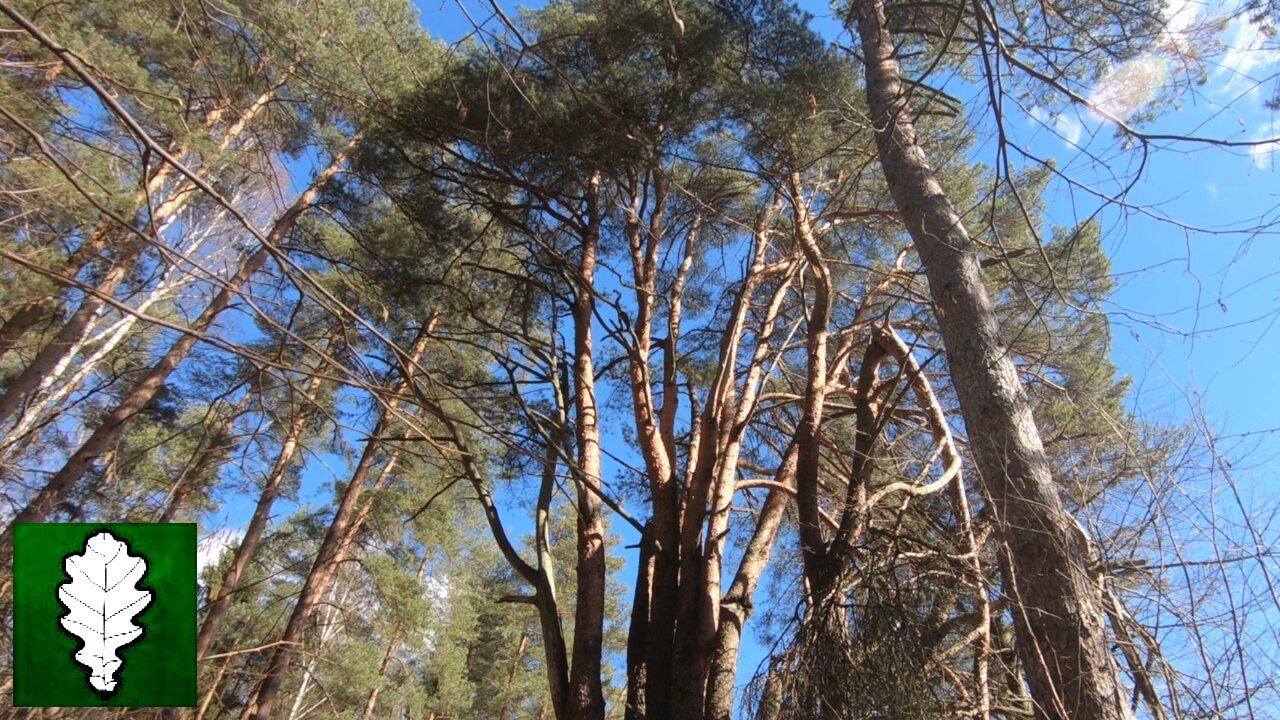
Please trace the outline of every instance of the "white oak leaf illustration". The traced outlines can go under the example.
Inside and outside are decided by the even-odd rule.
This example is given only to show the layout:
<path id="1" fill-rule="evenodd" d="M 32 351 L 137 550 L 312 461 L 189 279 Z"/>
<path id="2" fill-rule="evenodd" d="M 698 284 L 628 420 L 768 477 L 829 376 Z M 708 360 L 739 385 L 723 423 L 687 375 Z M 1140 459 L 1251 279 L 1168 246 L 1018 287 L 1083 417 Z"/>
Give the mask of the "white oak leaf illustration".
<path id="1" fill-rule="evenodd" d="M 89 670 L 89 685 L 101 694 L 114 694 L 120 681 L 117 675 L 123 664 L 119 654 L 122 648 L 138 639 L 145 631 L 132 620 L 152 603 L 154 593 L 135 587 L 148 570 L 144 557 L 129 554 L 128 544 L 105 530 L 88 537 L 83 554 L 67 556 L 63 567 L 71 581 L 60 584 L 57 597 L 68 613 L 60 618 L 61 627 L 84 642 L 73 658 Z"/>

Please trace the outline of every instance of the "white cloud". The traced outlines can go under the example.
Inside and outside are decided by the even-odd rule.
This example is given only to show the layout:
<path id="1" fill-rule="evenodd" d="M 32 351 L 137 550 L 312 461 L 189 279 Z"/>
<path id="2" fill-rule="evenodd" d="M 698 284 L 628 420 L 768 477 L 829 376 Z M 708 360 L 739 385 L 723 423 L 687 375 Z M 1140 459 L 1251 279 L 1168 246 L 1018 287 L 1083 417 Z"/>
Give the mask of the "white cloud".
<path id="1" fill-rule="evenodd" d="M 1219 93 L 1226 94 L 1246 92 L 1256 92 L 1260 80 L 1270 74 L 1267 70 L 1280 63 L 1280 47 L 1265 33 L 1260 25 L 1252 23 L 1243 17 L 1238 17 L 1230 22 L 1226 34 L 1226 50 L 1214 75 L 1218 83 Z"/>
<path id="2" fill-rule="evenodd" d="M 1084 131 L 1084 127 L 1080 120 L 1073 116 L 1063 113 L 1055 117 L 1053 123 L 1055 129 L 1062 138 L 1069 144 L 1077 147 Z"/>
<path id="3" fill-rule="evenodd" d="M 1209 184 L 1205 186 L 1206 193 L 1207 192 L 1211 199 L 1216 200 L 1219 193 L 1219 188 L 1214 184 Z"/>
<path id="4" fill-rule="evenodd" d="M 1166 0 L 1164 7 L 1165 26 L 1161 33 L 1160 41 L 1175 48 L 1179 48 L 1189 43 L 1191 34 L 1200 15 L 1203 3 L 1193 0 Z"/>
<path id="5" fill-rule="evenodd" d="M 1251 146 L 1250 151 L 1251 160 L 1254 167 L 1264 170 L 1269 170 L 1273 168 L 1274 164 L 1274 156 L 1280 147 L 1280 143 L 1272 142 L 1267 144 Z"/>
<path id="6" fill-rule="evenodd" d="M 1262 144 L 1250 146 L 1249 150 L 1252 166 L 1262 170 L 1271 170 L 1274 166 L 1275 155 L 1280 151 L 1280 142 L 1274 139 L 1280 136 L 1280 120 L 1273 120 L 1251 133 L 1249 137 L 1250 141 L 1269 141 Z"/>
<path id="7" fill-rule="evenodd" d="M 1029 124 L 1050 127 L 1069 145 L 1077 146 L 1084 132 L 1084 125 L 1076 114 L 1065 109 L 1052 117 L 1049 112 L 1040 106 L 1033 106 L 1027 112 Z"/>

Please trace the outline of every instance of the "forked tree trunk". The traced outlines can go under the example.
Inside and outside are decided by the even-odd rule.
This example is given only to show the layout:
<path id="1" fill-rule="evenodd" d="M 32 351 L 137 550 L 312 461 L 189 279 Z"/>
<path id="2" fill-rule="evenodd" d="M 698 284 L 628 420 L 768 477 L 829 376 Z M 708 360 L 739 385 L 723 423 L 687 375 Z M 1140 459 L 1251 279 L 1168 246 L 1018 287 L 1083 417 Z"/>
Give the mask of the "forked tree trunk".
<path id="1" fill-rule="evenodd" d="M 728 326 L 721 337 L 717 371 L 691 440 L 680 524 L 678 610 L 671 663 L 662 669 L 671 677 L 670 714 L 666 716 L 650 711 L 649 718 L 702 719 L 719 622 L 721 595 L 720 579 L 733 496 L 737 490 L 738 463 L 745 431 L 756 406 L 778 314 L 792 278 L 793 257 L 770 262 L 769 226 L 781 206 L 775 203 L 759 212 L 754 229 L 755 243 L 750 270 L 735 297 Z M 755 347 L 744 373 L 739 359 L 754 308 L 764 308 L 755 330 Z M 769 278 L 780 278 L 763 301 L 755 296 Z"/>
<path id="2" fill-rule="evenodd" d="M 1014 603 L 1019 654 L 1028 677 L 1038 718 L 1058 720 L 1117 720 L 1130 717 L 1109 648 L 1101 597 L 1088 572 L 1088 541 L 1060 500 L 1028 400 L 1004 341 L 981 275 L 978 254 L 960 218 L 929 165 L 909 116 L 883 0 L 857 0 L 855 7 L 865 66 L 868 101 L 879 157 L 890 190 L 921 259 L 928 281 L 952 376 L 984 494 L 994 514 L 1003 551 L 1004 591 Z"/>

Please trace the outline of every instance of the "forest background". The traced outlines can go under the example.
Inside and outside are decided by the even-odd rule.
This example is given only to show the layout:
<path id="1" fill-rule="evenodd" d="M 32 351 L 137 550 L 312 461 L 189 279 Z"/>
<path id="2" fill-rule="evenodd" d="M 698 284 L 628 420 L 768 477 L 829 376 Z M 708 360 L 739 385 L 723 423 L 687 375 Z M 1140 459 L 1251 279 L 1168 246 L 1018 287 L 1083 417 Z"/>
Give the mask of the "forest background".
<path id="1" fill-rule="evenodd" d="M 3 366 L 5 520 L 197 520 L 203 529 L 200 716 L 727 717 L 1073 716 L 1089 695 L 1122 697 L 1116 717 L 1267 717 L 1275 707 L 1274 513 L 1276 298 L 1276 16 L 1269 4 L 873 3 L 795 9 L 779 3 L 562 3 L 527 10 L 468 4 L 413 8 L 392 2 L 5 5 Z M 1077 646 L 1036 635 L 1037 602 L 1012 593 L 1014 523 L 989 508 L 935 306 L 879 163 L 887 154 L 861 100 L 869 9 L 900 37 L 912 121 L 973 237 L 997 315 L 1046 438 L 1060 501 L 1084 531 L 1063 556 L 1103 588 L 1094 601 L 1110 659 L 1076 677 L 1056 666 Z"/>

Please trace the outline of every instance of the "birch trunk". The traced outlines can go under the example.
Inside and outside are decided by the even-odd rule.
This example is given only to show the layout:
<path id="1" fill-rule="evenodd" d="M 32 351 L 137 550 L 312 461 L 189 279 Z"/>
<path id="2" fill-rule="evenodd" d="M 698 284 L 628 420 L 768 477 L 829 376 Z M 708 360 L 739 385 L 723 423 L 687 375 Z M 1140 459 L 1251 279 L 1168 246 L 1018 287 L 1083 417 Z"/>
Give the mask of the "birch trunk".
<path id="1" fill-rule="evenodd" d="M 335 156 L 330 165 L 315 178 L 310 186 L 274 224 L 268 236 L 268 242 L 244 263 L 238 272 L 210 302 L 189 329 L 169 349 L 124 399 L 101 423 L 15 518 L 14 523 L 42 521 L 57 504 L 61 502 L 98 457 L 119 438 L 127 421 L 144 408 L 160 389 L 169 376 L 188 355 L 203 334 L 239 294 L 240 289 L 248 282 L 272 254 L 272 249 L 292 229 L 298 218 L 314 199 L 325 182 L 335 174 L 344 160 L 344 154 L 340 153 Z M 0 558 L 7 558 L 12 547 L 12 523 L 0 536 Z"/>
<path id="2" fill-rule="evenodd" d="M 188 180 L 178 185 L 166 199 L 147 213 L 148 220 L 140 231 L 130 228 L 112 232 L 110 228 L 99 231 L 123 246 L 122 252 L 95 287 L 95 292 L 86 296 L 52 340 L 42 348 L 24 369 L 7 387 L 4 395 L 0 397 L 0 424 L 4 423 L 30 394 L 43 384 L 48 376 L 79 343 L 93 322 L 106 307 L 105 297 L 110 297 L 129 274 L 154 237 L 158 238 L 175 215 L 195 194 L 196 185 Z M 260 95 L 225 132 L 218 146 L 218 153 L 224 152 L 244 133 L 250 123 L 274 97 L 282 85 L 276 85 Z M 148 209 L 149 199 L 161 190 L 164 182 L 174 173 L 171 165 L 164 165 L 149 181 L 145 192 L 139 200 L 140 210 Z M 11 347 L 28 328 L 10 328 L 6 326 L 0 333 L 10 335 L 3 340 Z M 45 298 L 35 311 L 42 314 L 54 298 Z M 208 127 L 215 125 L 221 118 L 220 111 L 210 115 Z M 88 260 L 80 258 L 81 266 Z"/>
<path id="3" fill-rule="evenodd" d="M 58 297 L 55 293 L 31 299 L 18 308 L 0 326 L 0 360 L 15 347 L 26 333 L 52 314 Z M 67 283 L 74 281 L 77 275 L 109 245 L 127 238 L 128 229 L 116 227 L 113 220 L 104 220 L 92 233 L 86 241 L 69 256 L 60 273 Z M 296 69 L 296 64 L 290 64 L 281 75 L 281 79 L 254 99 L 223 133 L 218 145 L 217 154 L 223 153 L 242 137 L 251 122 L 266 108 Z M 165 219 L 181 208 L 192 195 L 194 188 L 190 183 L 182 183 L 169 198 L 152 212 L 149 227 L 160 227 Z M 147 206 L 149 199 L 157 195 L 174 174 L 174 166 L 165 163 L 147 181 L 146 187 L 135 195 L 133 206 L 139 208 L 139 212 Z M 216 104 L 206 117 L 203 124 L 206 131 L 216 128 L 231 108 L 231 101 L 225 100 Z M 130 252 L 136 244 L 140 248 L 145 247 L 145 241 L 140 238 L 128 239 Z M 187 148 L 175 147 L 171 154 L 177 157 L 185 154 Z"/>

